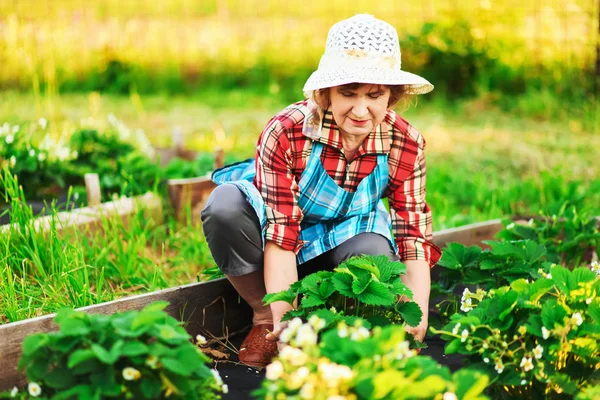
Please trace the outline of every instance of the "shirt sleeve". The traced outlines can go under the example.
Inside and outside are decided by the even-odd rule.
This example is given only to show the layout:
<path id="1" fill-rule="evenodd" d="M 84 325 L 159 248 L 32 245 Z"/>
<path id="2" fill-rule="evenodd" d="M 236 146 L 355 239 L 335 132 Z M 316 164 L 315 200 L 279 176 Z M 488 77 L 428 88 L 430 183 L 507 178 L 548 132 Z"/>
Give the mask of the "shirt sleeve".
<path id="1" fill-rule="evenodd" d="M 425 200 L 426 188 L 426 168 L 424 151 L 425 147 L 425 140 L 419 135 L 419 145 L 412 172 L 403 183 L 392 189 L 389 197 L 389 201 L 393 232 L 399 249 L 399 256 L 403 261 L 412 260 L 426 260 L 431 267 L 437 263 L 441 256 L 441 250 L 431 242 L 432 238 L 432 217 L 431 212 Z"/>
<path id="2" fill-rule="evenodd" d="M 300 250 L 303 243 L 299 241 L 300 223 L 303 217 L 301 210 L 297 202 L 299 191 L 298 185 L 292 173 L 292 161 L 290 144 L 286 130 L 280 121 L 273 119 L 266 126 L 259 139 L 257 148 L 255 185 L 263 197 L 266 207 L 266 217 L 267 221 L 266 234 L 266 240 L 274 242 L 284 249 L 293 251 L 297 254 Z"/>

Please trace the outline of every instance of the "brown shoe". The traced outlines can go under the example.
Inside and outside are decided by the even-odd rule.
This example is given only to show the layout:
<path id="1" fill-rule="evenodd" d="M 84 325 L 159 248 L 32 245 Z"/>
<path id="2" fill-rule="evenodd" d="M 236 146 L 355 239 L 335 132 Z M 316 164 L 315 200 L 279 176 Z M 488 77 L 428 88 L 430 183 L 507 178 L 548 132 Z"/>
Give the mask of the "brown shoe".
<path id="1" fill-rule="evenodd" d="M 266 333 L 273 331 L 273 324 L 263 324 L 253 326 L 241 345 L 239 353 L 239 362 L 252 366 L 259 367 L 264 367 L 269 364 L 274 357 L 278 354 L 277 341 L 268 341 L 265 337 Z"/>

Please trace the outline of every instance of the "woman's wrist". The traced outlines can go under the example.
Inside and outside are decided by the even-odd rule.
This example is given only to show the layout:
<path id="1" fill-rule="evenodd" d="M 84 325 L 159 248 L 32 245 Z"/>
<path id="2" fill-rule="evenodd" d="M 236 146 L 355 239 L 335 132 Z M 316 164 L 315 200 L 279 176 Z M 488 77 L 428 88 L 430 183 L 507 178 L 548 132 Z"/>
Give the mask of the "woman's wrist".
<path id="1" fill-rule="evenodd" d="M 288 289 L 298 278 L 296 263 L 296 257 L 294 252 L 282 248 L 274 242 L 268 241 L 265 247 L 264 260 L 264 276 L 266 293 L 274 293 Z M 285 314 L 293 308 L 290 304 L 280 301 L 271 304 L 271 308 L 274 324 L 278 324 Z"/>

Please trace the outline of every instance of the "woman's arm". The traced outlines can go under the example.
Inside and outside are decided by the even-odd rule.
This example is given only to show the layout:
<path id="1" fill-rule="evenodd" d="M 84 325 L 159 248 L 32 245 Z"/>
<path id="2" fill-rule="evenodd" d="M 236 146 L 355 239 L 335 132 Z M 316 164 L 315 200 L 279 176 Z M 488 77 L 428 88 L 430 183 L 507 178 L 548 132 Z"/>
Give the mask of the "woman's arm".
<path id="1" fill-rule="evenodd" d="M 431 281 L 430 276 L 430 267 L 428 261 L 411 260 L 407 260 L 403 262 L 407 267 L 407 274 L 402 276 L 403 283 L 409 287 L 413 293 L 413 299 L 420 307 L 423 313 L 423 316 L 420 323 L 417 327 L 406 326 L 407 332 L 413 334 L 417 340 L 422 341 L 426 333 L 428 324 L 428 319 L 429 301 Z"/>
<path id="2" fill-rule="evenodd" d="M 294 251 L 284 249 L 272 241 L 268 241 L 265 247 L 264 258 L 264 276 L 266 292 L 271 293 L 287 290 L 292 284 L 298 280 L 298 276 L 296 262 L 296 256 Z M 291 305 L 282 301 L 271 303 L 271 309 L 273 317 L 274 327 L 273 335 L 277 337 L 282 330 L 281 319 L 285 313 L 292 309 Z M 274 340 L 269 334 L 267 338 Z"/>

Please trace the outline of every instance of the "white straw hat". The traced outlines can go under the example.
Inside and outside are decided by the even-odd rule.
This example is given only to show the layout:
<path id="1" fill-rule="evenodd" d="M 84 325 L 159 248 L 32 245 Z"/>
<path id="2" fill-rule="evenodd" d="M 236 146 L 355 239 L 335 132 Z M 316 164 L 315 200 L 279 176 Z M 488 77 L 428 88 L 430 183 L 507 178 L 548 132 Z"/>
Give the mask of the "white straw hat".
<path id="1" fill-rule="evenodd" d="M 311 74 L 302 91 L 309 97 L 310 92 L 319 89 L 352 83 L 365 83 L 391 85 L 406 85 L 406 91 L 410 94 L 424 94 L 433 90 L 433 85 L 425 79 L 417 75 L 401 70 L 401 58 L 400 47 L 397 33 L 394 27 L 387 23 L 367 14 L 360 14 L 334 24 L 328 34 L 325 52 L 321 58 L 318 69 Z"/>

